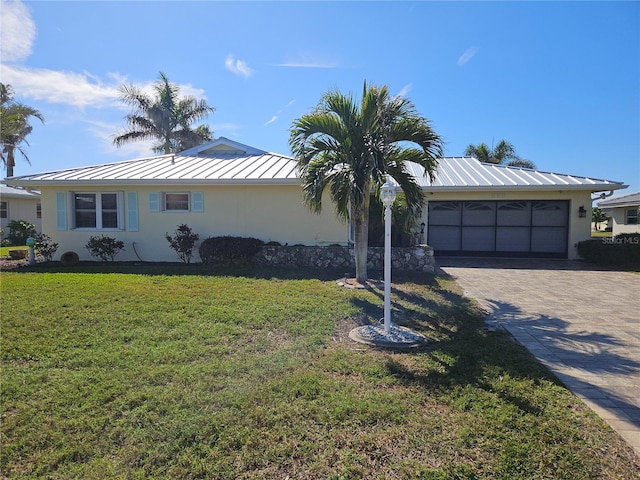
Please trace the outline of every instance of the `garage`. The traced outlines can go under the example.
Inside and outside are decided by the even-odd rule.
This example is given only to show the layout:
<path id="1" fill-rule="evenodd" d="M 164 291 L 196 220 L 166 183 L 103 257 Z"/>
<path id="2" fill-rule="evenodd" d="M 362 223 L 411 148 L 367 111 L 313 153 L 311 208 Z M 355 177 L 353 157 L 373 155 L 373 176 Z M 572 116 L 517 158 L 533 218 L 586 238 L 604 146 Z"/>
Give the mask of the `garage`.
<path id="1" fill-rule="evenodd" d="M 567 258 L 569 226 L 569 200 L 509 200 L 493 201 L 480 200 L 476 201 L 428 201 L 428 244 L 434 248 L 436 254 L 453 255 L 475 255 Z"/>

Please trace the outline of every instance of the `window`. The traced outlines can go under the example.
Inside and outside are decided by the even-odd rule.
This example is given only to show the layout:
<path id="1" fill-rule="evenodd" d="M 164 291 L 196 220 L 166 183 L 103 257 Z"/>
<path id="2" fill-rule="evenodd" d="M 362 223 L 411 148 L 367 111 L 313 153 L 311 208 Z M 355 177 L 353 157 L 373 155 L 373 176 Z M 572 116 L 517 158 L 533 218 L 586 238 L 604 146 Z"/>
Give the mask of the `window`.
<path id="1" fill-rule="evenodd" d="M 0 218 L 8 218 L 8 202 L 4 201 L 0 202 Z"/>
<path id="2" fill-rule="evenodd" d="M 119 206 L 122 202 L 118 193 L 81 193 L 77 192 L 73 194 L 74 224 L 74 228 L 111 229 L 120 229 L 121 217 Z"/>
<path id="3" fill-rule="evenodd" d="M 36 217 L 37 219 L 41 219 L 41 203 L 36 203 Z"/>
<path id="4" fill-rule="evenodd" d="M 635 208 L 630 208 L 626 209 L 625 216 L 625 224 L 632 225 L 637 225 L 638 223 L 638 208 L 633 207 Z"/>
<path id="5" fill-rule="evenodd" d="M 169 211 L 189 211 L 190 202 L 189 193 L 164 193 L 164 210 Z"/>

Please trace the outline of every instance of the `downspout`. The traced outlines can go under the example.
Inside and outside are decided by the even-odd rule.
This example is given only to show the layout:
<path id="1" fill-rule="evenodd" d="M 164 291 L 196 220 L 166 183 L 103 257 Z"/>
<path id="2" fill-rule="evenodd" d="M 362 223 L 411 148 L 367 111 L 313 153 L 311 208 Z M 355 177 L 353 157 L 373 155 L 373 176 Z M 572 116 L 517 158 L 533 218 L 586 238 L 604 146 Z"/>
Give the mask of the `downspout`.
<path id="1" fill-rule="evenodd" d="M 590 198 L 592 203 L 597 200 L 602 200 L 611 196 L 615 193 L 614 192 L 612 189 L 608 194 L 604 193 L 604 192 L 594 198 Z"/>

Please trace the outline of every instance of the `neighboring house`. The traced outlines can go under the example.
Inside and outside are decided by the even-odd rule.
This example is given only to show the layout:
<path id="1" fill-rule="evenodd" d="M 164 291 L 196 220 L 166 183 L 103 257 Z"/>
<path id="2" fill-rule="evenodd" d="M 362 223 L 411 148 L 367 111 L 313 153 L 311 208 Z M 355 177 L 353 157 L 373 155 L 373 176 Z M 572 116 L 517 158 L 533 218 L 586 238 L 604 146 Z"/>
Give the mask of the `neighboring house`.
<path id="1" fill-rule="evenodd" d="M 598 203 L 598 207 L 611 216 L 612 220 L 612 232 L 613 236 L 624 233 L 640 233 L 640 192 L 637 192 L 603 201 Z"/>
<path id="2" fill-rule="evenodd" d="M 118 255 L 117 260 L 178 261 L 165 238 L 165 233 L 173 233 L 179 224 L 187 224 L 203 240 L 208 237 L 225 235 L 254 237 L 283 244 L 326 245 L 351 243 L 351 229 L 335 215 L 334 207 L 327 195 L 321 215 L 312 214 L 305 205 L 295 160 L 291 157 L 267 152 L 222 137 L 209 143 L 179 153 L 102 165 L 83 167 L 4 179 L 6 184 L 41 189 L 43 204 L 43 231 L 60 245 L 58 255 L 71 250 L 84 259 L 90 258 L 84 246 L 91 235 L 104 234 L 124 241 L 126 250 Z M 416 164 L 413 172 L 425 191 L 427 204 L 418 223 L 425 222 L 424 240 L 440 253 L 576 258 L 575 243 L 590 238 L 591 193 L 626 188 L 622 183 L 482 163 L 472 158 L 442 158 L 432 185 Z"/>
<path id="3" fill-rule="evenodd" d="M 34 224 L 37 232 L 41 232 L 41 199 L 40 192 L 28 190 L 24 188 L 16 188 L 4 185 L 0 185 L 0 227 L 4 230 L 3 238 L 6 238 L 9 232 L 8 225 L 12 220 L 23 221 Z"/>

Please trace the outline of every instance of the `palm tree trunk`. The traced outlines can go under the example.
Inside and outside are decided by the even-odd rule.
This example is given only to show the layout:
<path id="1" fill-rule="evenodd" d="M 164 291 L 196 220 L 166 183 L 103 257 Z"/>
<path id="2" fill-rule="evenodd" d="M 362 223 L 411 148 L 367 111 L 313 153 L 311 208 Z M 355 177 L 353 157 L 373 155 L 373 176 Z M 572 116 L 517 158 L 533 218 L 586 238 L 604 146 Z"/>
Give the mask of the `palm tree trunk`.
<path id="1" fill-rule="evenodd" d="M 14 153 L 14 149 L 13 147 L 9 147 L 5 149 L 7 161 L 6 162 L 6 172 L 7 172 L 6 176 L 11 178 L 14 174 L 15 158 Z"/>
<path id="2" fill-rule="evenodd" d="M 368 204 L 360 209 L 353 208 L 354 230 L 354 252 L 356 271 L 356 281 L 363 284 L 368 278 L 367 268 L 368 252 L 368 230 L 369 202 L 365 202 Z"/>

